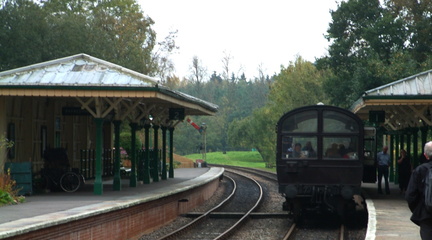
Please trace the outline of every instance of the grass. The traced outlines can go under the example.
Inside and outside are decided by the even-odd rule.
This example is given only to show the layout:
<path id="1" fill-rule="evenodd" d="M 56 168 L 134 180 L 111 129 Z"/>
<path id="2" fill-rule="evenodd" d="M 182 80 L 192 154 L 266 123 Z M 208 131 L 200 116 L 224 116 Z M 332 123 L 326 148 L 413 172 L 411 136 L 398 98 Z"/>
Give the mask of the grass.
<path id="1" fill-rule="evenodd" d="M 266 165 L 261 156 L 257 151 L 233 151 L 231 152 L 227 152 L 224 154 L 221 152 L 211 152 L 206 154 L 206 159 L 207 163 L 212 164 L 216 164 L 236 166 L 245 167 L 256 168 L 266 170 L 272 170 L 265 167 Z M 202 154 L 192 154 L 184 156 L 194 160 L 203 158 Z"/>

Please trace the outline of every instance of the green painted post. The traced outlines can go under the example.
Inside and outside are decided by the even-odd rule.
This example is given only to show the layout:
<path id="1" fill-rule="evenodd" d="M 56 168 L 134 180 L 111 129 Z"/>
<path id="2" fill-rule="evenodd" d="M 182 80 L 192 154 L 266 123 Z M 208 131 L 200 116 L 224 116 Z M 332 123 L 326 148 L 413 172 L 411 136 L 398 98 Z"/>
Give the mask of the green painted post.
<path id="1" fill-rule="evenodd" d="M 101 118 L 95 118 L 96 131 L 95 158 L 95 173 L 94 190 L 94 194 L 97 195 L 102 195 L 103 193 L 102 171 L 102 162 L 103 140 L 102 135 L 103 119 Z"/>
<path id="2" fill-rule="evenodd" d="M 158 168 L 159 163 L 158 142 L 158 132 L 159 126 L 154 125 L 153 127 L 154 131 L 154 135 L 153 152 L 153 171 L 152 175 L 154 183 L 159 181 L 159 166 Z"/>
<path id="3" fill-rule="evenodd" d="M 417 166 L 419 162 L 418 143 L 418 134 L 419 128 L 414 128 L 413 135 L 413 154 L 411 156 L 413 157 L 410 160 L 412 166 Z"/>
<path id="4" fill-rule="evenodd" d="M 170 145 L 170 155 L 169 174 L 169 178 L 174 178 L 174 165 L 173 148 L 173 138 L 174 128 L 169 128 L 170 136 L 170 141 L 169 139 Z"/>
<path id="5" fill-rule="evenodd" d="M 113 120 L 114 128 L 114 133 L 115 139 L 114 144 L 115 150 L 114 163 L 114 167 L 113 172 L 114 170 L 113 189 L 115 191 L 120 191 L 121 189 L 121 185 L 120 166 L 120 127 L 121 121 L 117 120 L 115 120 L 114 122 Z"/>
<path id="6" fill-rule="evenodd" d="M 422 136 L 422 154 L 423 152 L 424 148 L 423 150 L 425 143 L 426 145 L 428 134 L 429 126 L 424 126 L 426 127 L 422 127 L 421 131 L 422 133 L 421 138 Z"/>
<path id="7" fill-rule="evenodd" d="M 424 152 L 424 147 L 427 141 L 428 132 L 428 128 L 430 127 L 426 126 L 421 128 L 421 140 L 422 142 L 420 150 L 421 148 L 421 154 L 425 153 Z"/>
<path id="8" fill-rule="evenodd" d="M 130 123 L 131 131 L 131 155 L 130 153 L 131 159 L 131 169 L 130 182 L 129 186 L 132 187 L 136 187 L 137 185 L 136 165 L 136 132 L 138 124 L 136 123 Z"/>
<path id="9" fill-rule="evenodd" d="M 396 157 L 395 158 L 395 153 L 394 149 L 396 149 L 395 140 L 395 136 L 396 135 L 392 134 L 390 136 L 390 147 L 389 145 L 391 152 L 389 153 L 390 155 L 390 159 L 395 159 Z M 389 181 L 394 181 L 394 179 L 391 175 L 391 173 L 390 171 Z"/>
<path id="10" fill-rule="evenodd" d="M 167 127 L 162 126 L 161 128 L 162 132 L 162 148 L 161 146 L 162 152 L 162 177 L 161 175 L 162 180 L 167 180 L 167 176 L 166 159 L 166 152 L 167 146 L 166 137 L 166 133 Z"/>
<path id="11" fill-rule="evenodd" d="M 401 136 L 400 132 L 397 132 L 395 136 L 395 142 L 394 155 L 394 159 L 398 159 L 396 158 L 399 156 L 399 152 L 400 146 L 404 143 L 400 144 Z M 395 181 L 394 176 L 391 172 L 390 180 L 391 178 L 391 181 Z"/>
<path id="12" fill-rule="evenodd" d="M 144 124 L 145 134 L 145 144 L 144 163 L 144 172 L 143 177 L 144 177 L 143 181 L 145 184 L 149 184 L 150 182 L 149 162 L 150 155 L 149 154 L 149 130 L 151 126 L 147 124 L 145 126 Z"/>

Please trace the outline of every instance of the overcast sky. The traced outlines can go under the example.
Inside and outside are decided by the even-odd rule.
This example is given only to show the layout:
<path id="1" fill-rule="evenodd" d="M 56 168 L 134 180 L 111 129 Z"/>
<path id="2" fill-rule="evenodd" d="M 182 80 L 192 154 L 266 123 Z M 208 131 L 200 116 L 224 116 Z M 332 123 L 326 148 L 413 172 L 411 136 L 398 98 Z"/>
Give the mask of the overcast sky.
<path id="1" fill-rule="evenodd" d="M 206 68 L 209 75 L 215 71 L 220 74 L 222 73 L 222 59 L 226 54 L 232 57 L 230 64 L 231 71 L 238 75 L 244 72 L 248 80 L 258 75 L 258 68 L 261 64 L 264 72 L 269 75 L 280 72 L 280 65 L 286 66 L 299 55 L 312 62 L 317 58 L 325 55 L 329 44 L 324 36 L 331 20 L 330 9 L 335 10 L 337 6 L 336 0 L 268 0 L 264 1 L 244 0 L 220 0 L 216 1 L 200 0 L 138 0 L 145 14 L 152 18 L 155 22 L 153 28 L 158 35 L 158 41 L 162 40 L 167 36 L 169 31 L 178 30 L 178 35 L 176 43 L 180 48 L 172 58 L 175 64 L 177 76 L 188 77 L 193 56 L 197 56 Z"/>

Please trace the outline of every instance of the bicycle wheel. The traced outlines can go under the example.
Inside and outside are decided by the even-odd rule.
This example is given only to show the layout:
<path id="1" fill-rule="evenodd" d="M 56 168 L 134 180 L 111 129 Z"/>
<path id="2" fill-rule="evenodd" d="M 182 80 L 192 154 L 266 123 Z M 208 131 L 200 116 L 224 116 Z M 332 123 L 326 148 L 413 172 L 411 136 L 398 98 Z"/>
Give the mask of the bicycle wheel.
<path id="1" fill-rule="evenodd" d="M 63 174 L 60 180 L 60 185 L 62 189 L 66 192 L 74 192 L 79 188 L 81 183 L 79 182 L 81 181 L 79 175 L 73 172 L 67 172 Z"/>

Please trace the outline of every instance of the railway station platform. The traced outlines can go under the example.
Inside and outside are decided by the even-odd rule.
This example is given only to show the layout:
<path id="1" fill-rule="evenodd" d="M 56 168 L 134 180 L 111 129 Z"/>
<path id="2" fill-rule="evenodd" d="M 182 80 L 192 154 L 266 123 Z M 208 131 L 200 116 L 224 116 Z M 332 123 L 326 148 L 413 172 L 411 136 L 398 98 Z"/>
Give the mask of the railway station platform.
<path id="1" fill-rule="evenodd" d="M 93 185 L 88 183 L 81 189 L 73 193 L 57 192 L 38 194 L 26 197 L 25 203 L 0 207 L 0 239 L 136 239 L 144 233 L 174 219 L 177 215 L 188 211 L 208 199 L 218 187 L 219 179 L 224 172 L 223 168 L 214 167 L 210 168 L 182 168 L 174 170 L 174 178 L 148 184 L 140 184 L 136 187 L 129 187 L 129 179 L 123 179 L 121 191 L 113 191 L 112 180 L 104 182 L 103 195 L 93 195 Z"/>
<path id="2" fill-rule="evenodd" d="M 420 239 L 419 227 L 410 221 L 411 213 L 405 200 L 403 194 L 400 194 L 399 186 L 393 183 L 390 183 L 390 195 L 382 194 L 378 194 L 377 189 L 377 184 L 363 183 L 361 187 L 366 198 L 366 203 L 368 207 L 368 212 L 369 216 L 368 223 L 368 227 L 366 235 L 366 240 L 370 240 L 377 239 L 375 240 L 399 239 L 397 240 L 405 239 L 407 240 Z M 384 188 L 384 183 L 381 184 Z"/>

